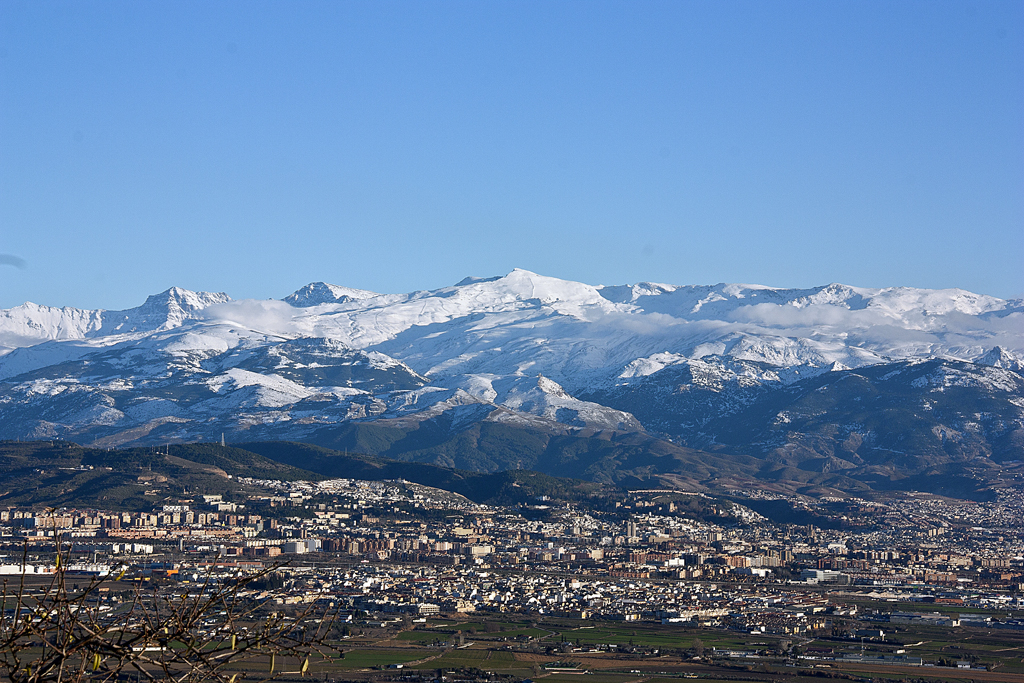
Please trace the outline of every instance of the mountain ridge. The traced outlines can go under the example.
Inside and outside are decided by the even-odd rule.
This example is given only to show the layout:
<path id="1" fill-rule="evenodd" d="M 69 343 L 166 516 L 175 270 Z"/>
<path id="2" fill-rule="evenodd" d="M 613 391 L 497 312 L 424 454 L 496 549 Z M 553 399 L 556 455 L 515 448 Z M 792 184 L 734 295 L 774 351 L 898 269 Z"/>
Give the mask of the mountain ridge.
<path id="1" fill-rule="evenodd" d="M 702 286 L 649 283 L 597 287 L 517 270 L 496 278 L 467 278 L 453 286 L 404 294 L 381 294 L 314 281 L 280 300 L 233 300 L 226 294 L 169 289 L 126 311 L 85 311 L 24 305 L 0 313 L 0 438 L 75 438 L 101 447 L 210 440 L 225 432 L 233 439 L 316 441 L 350 425 L 375 423 L 402 431 L 412 454 L 427 459 L 422 443 L 442 445 L 488 425 L 503 425 L 538 435 L 523 439 L 602 438 L 602 434 L 636 434 L 652 454 L 662 441 L 705 452 L 714 461 L 732 431 L 747 441 L 729 441 L 730 456 L 774 459 L 783 467 L 839 470 L 875 467 L 863 455 L 888 447 L 878 431 L 850 429 L 862 403 L 883 396 L 877 410 L 897 411 L 900 423 L 930 425 L 914 432 L 918 449 L 934 467 L 943 459 L 934 442 L 958 444 L 986 462 L 1014 461 L 1024 416 L 1024 395 L 1019 381 L 1024 351 L 1024 303 L 959 290 L 873 289 L 834 284 L 804 290 L 728 284 Z M 803 422 L 787 432 L 775 402 L 811 402 L 822 391 L 840 396 L 822 421 Z M 487 469 L 514 464 L 514 459 L 483 454 L 475 444 L 467 447 Z M 821 429 L 864 444 L 860 462 Z M 620 460 L 616 464 L 636 477 L 644 469 Z M 862 392 L 833 389 L 837 382 L 866 387 Z M 928 376 L 907 369 L 930 363 Z"/>

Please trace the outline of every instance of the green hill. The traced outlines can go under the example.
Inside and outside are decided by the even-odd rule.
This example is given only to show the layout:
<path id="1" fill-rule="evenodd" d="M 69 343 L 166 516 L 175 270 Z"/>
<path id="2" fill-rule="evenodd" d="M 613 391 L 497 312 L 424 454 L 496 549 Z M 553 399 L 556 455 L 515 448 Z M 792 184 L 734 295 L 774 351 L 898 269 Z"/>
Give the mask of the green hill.
<path id="1" fill-rule="evenodd" d="M 172 445 L 166 448 L 137 448 L 118 450 L 85 448 L 70 442 L 20 442 L 2 441 L 0 445 L 0 507 L 80 507 L 116 510 L 148 510 L 159 504 L 183 497 L 204 494 L 221 494 L 228 500 L 241 500 L 245 498 L 244 488 L 235 478 L 241 476 L 291 480 L 300 479 L 311 480 L 322 479 L 322 475 L 277 462 L 246 450 L 209 444 Z"/>
<path id="2" fill-rule="evenodd" d="M 541 496 L 564 501 L 588 501 L 604 504 L 624 495 L 618 487 L 588 481 L 558 478 L 528 470 L 480 473 L 341 452 L 307 444 L 288 442 L 266 442 L 225 446 L 210 444 L 185 444 L 159 448 L 103 449 L 86 448 L 70 442 L 0 442 L 0 507 L 73 507 L 118 510 L 149 510 L 158 505 L 203 494 L 220 494 L 227 500 L 243 501 L 248 491 L 237 477 L 312 481 L 332 478 L 379 480 L 400 479 L 451 491 L 481 503 L 512 505 L 534 502 Z"/>

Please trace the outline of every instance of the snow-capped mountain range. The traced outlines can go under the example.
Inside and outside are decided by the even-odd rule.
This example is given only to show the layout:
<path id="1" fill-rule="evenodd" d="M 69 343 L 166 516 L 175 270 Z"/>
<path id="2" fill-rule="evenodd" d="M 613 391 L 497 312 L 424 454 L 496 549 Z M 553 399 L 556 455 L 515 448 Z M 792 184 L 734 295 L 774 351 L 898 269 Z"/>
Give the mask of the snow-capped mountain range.
<path id="1" fill-rule="evenodd" d="M 451 287 L 405 294 L 382 294 L 317 282 L 278 300 L 232 300 L 225 294 L 172 289 L 150 297 L 139 307 L 122 311 L 56 308 L 28 303 L 0 312 L 0 438 L 66 438 L 103 445 L 133 444 L 248 437 L 312 440 L 324 428 L 365 420 L 406 427 L 446 414 L 448 429 L 484 420 L 560 433 L 647 432 L 701 448 L 721 440 L 704 428 L 715 420 L 760 402 L 771 393 L 872 367 L 937 363 L 987 391 L 1005 392 L 1008 412 L 999 419 L 1020 422 L 1024 401 L 1019 386 L 1024 350 L 1024 303 L 957 290 L 870 289 L 834 284 L 803 290 L 747 285 L 678 286 L 652 283 L 618 286 L 593 286 L 516 270 L 502 277 L 468 278 Z"/>

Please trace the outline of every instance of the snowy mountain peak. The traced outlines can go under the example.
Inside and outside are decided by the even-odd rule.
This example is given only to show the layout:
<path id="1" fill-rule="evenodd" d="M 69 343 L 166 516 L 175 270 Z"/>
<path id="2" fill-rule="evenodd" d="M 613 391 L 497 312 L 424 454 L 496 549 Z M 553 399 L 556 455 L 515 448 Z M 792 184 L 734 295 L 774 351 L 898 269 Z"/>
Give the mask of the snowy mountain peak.
<path id="1" fill-rule="evenodd" d="M 374 292 L 330 284 L 322 282 L 313 282 L 301 288 L 283 299 L 292 306 L 302 308 L 334 303 L 344 303 L 371 298 L 380 295 Z"/>
<path id="2" fill-rule="evenodd" d="M 527 270 L 517 268 L 507 275 L 498 279 L 478 281 L 461 288 L 525 301 L 539 300 L 543 305 L 561 301 L 583 304 L 590 303 L 599 303 L 602 298 L 597 288 L 587 284 L 540 275 Z"/>
<path id="3" fill-rule="evenodd" d="M 10 309 L 0 310 L 0 356 L 15 348 L 30 346 L 47 340 L 68 339 L 79 339 L 99 329 L 103 324 L 102 311 L 83 310 L 69 307 L 57 308 L 28 302 Z"/>
<path id="4" fill-rule="evenodd" d="M 643 427 L 632 414 L 595 403 L 580 400 L 572 396 L 557 383 L 539 374 L 535 380 L 530 377 L 515 378 L 507 389 L 507 393 L 499 399 L 501 405 L 518 413 L 533 415 L 562 424 L 578 428 L 599 429 L 609 429 L 617 431 L 642 431 Z"/>
<path id="5" fill-rule="evenodd" d="M 561 385 L 539 374 L 537 381 L 537 387 L 544 393 L 566 399 L 571 398 L 564 390 Z"/>
<path id="6" fill-rule="evenodd" d="M 166 312 L 169 317 L 187 316 L 215 304 L 225 303 L 232 300 L 226 293 L 197 292 L 177 287 L 171 287 L 163 292 L 149 296 L 144 304 L 136 309 L 128 309 L 143 312 Z"/>
<path id="7" fill-rule="evenodd" d="M 492 282 L 501 279 L 502 276 L 483 277 L 473 276 L 468 276 L 456 284 L 455 287 L 460 287 L 477 283 L 488 282 Z"/>
<path id="8" fill-rule="evenodd" d="M 197 313 L 212 305 L 230 302 L 231 298 L 226 293 L 196 292 L 177 287 L 173 287 L 158 294 L 152 295 L 139 307 L 122 311 L 108 311 L 103 313 L 103 327 L 98 333 L 103 334 L 117 334 L 154 331 L 171 329 L 181 325 L 187 320 L 195 318 Z"/>
<path id="9" fill-rule="evenodd" d="M 798 308 L 810 305 L 826 305 L 839 306 L 853 310 L 864 309 L 868 304 L 868 290 L 860 289 L 837 283 L 833 283 L 822 287 L 816 288 L 809 294 L 792 300 L 790 304 Z"/>
<path id="10" fill-rule="evenodd" d="M 639 299 L 643 297 L 657 296 L 675 291 L 677 287 L 668 284 L 644 282 L 632 285 L 602 286 L 598 287 L 599 294 L 606 299 L 615 303 L 634 303 Z"/>
<path id="11" fill-rule="evenodd" d="M 1024 304 L 958 290 L 868 289 L 833 283 L 803 290 L 738 284 L 680 285 L 653 283 L 597 287 L 517 269 L 498 277 L 465 279 L 455 285 L 403 294 L 380 294 L 314 281 L 282 300 L 230 300 L 227 295 L 172 288 L 148 298 L 141 306 L 123 311 L 88 311 L 25 304 L 0 313 L 0 437 L 74 435 L 115 441 L 194 440 L 223 431 L 221 420 L 256 438 L 259 434 L 307 438 L 354 420 L 401 419 L 416 422 L 454 410 L 439 423 L 483 419 L 555 430 L 637 432 L 648 429 L 706 439 L 702 427 L 779 391 L 798 392 L 814 377 L 824 385 L 872 374 L 870 367 L 892 365 L 900 372 L 916 363 L 950 364 L 951 372 L 988 374 L 1013 389 L 1024 357 Z"/>
<path id="12" fill-rule="evenodd" d="M 1020 372 L 1024 371 L 1024 362 L 1021 358 L 999 346 L 995 346 L 990 350 L 975 361 L 977 364 L 1006 369 L 1016 372 Z"/>
<path id="13" fill-rule="evenodd" d="M 52 340 L 74 340 L 120 334 L 166 330 L 180 326 L 187 320 L 196 318 L 198 313 L 209 306 L 230 301 L 230 297 L 224 293 L 196 292 L 173 286 L 161 293 L 149 296 L 141 306 L 120 311 L 90 310 L 67 307 L 57 308 L 30 303 L 0 311 L 0 356 L 16 348 L 26 347 Z"/>

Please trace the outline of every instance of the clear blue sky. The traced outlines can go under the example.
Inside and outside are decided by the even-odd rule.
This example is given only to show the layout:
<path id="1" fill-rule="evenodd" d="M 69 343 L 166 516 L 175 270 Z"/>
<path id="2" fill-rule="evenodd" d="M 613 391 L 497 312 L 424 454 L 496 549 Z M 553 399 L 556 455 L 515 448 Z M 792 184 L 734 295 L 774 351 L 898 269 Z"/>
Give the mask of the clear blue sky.
<path id="1" fill-rule="evenodd" d="M 1024 293 L 1024 2 L 1001 2 L 682 2 L 456 2 L 61 2 L 5 0 L 0 5 L 0 308 L 24 302 L 108 308 L 129 307 L 172 285 L 258 298 L 281 297 L 314 279 L 390 293 L 440 287 L 470 275 L 498 275 L 517 267 L 593 284 L 742 282 L 803 287 L 836 281 L 861 286 L 958 287 L 1005 297 Z"/>

